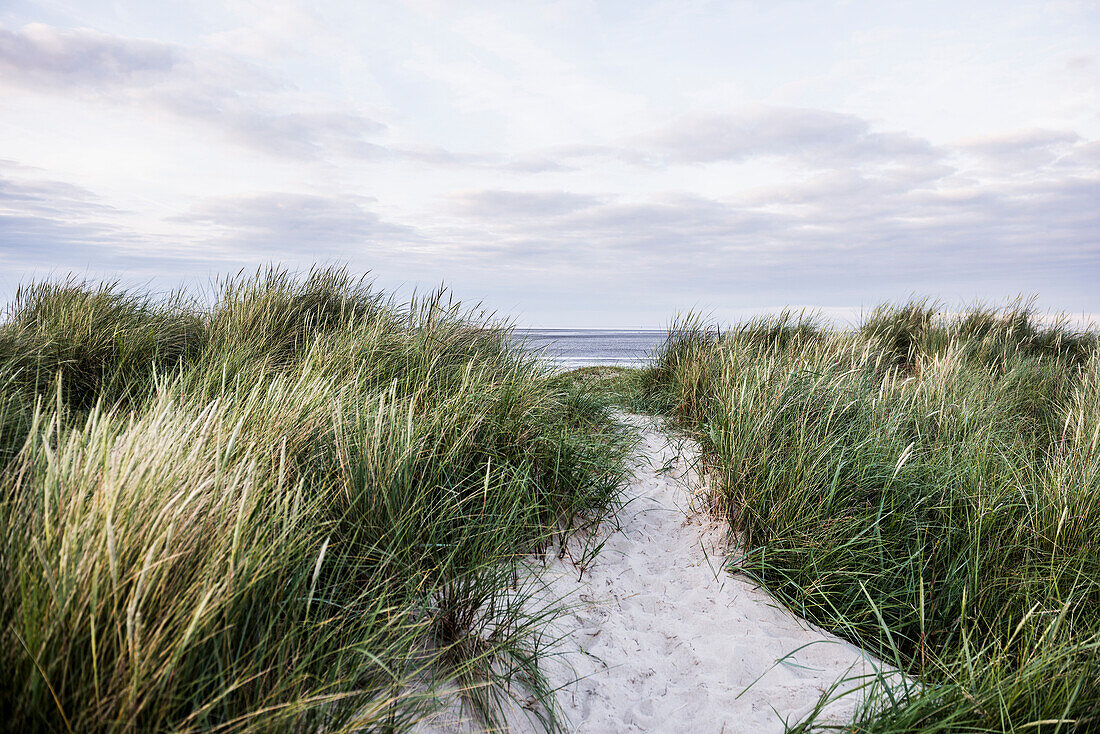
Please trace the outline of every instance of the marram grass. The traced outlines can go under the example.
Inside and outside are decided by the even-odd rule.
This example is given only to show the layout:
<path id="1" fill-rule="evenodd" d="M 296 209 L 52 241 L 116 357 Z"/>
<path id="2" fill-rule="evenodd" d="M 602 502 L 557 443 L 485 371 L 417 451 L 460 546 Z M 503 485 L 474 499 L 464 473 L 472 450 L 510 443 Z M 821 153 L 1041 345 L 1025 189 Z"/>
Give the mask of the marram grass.
<path id="1" fill-rule="evenodd" d="M 876 310 L 855 334 L 829 331 L 807 317 L 788 314 L 722 332 L 692 318 L 675 324 L 646 379 L 653 397 L 696 432 L 722 488 L 718 501 L 746 549 L 737 564 L 798 613 L 868 648 L 910 674 L 917 684 L 901 690 L 879 690 L 853 723 L 835 728 L 863 732 L 1063 732 L 1100 730 L 1100 356 L 1096 334 L 1042 321 L 1018 305 L 1000 311 L 978 308 L 953 316 L 919 302 Z M 807 730 L 826 727 L 815 715 L 798 727 Z"/>
<path id="2" fill-rule="evenodd" d="M 544 702 L 542 716 L 549 729 L 559 721 L 536 666 L 538 621 L 513 588 L 516 560 L 571 522 L 598 517 L 612 506 L 624 473 L 627 440 L 608 418 L 602 403 L 558 379 L 510 344 L 504 329 L 436 296 L 399 307 L 339 270 L 317 270 L 303 278 L 275 270 L 223 282 L 214 305 L 205 309 L 181 297 L 159 302 L 110 285 L 42 284 L 22 289 L 0 325 L 0 644 L 2 726 L 13 731 L 402 730 L 433 707 L 433 687 L 459 686 L 489 724 L 501 698 L 524 685 Z"/>

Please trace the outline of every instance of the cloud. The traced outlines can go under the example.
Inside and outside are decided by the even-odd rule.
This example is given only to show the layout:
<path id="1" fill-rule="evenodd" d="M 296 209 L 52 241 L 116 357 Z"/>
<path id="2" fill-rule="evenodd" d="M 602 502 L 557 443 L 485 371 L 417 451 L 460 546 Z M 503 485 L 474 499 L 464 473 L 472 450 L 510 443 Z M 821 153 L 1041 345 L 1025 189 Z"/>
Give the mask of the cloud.
<path id="1" fill-rule="evenodd" d="M 306 267 L 318 261 L 352 261 L 372 267 L 377 264 L 415 265 L 429 262 L 438 251 L 413 228 L 386 221 L 368 208 L 374 201 L 364 197 L 333 197 L 277 192 L 207 198 L 157 226 L 138 219 L 136 214 L 108 205 L 93 192 L 72 184 L 43 177 L 42 171 L 0 159 L 0 270 L 21 278 L 72 272 L 105 273 L 128 282 L 144 276 L 168 282 L 249 266 L 259 262 L 279 262 Z M 0 278 L 0 288 L 10 288 L 15 284 Z"/>
<path id="2" fill-rule="evenodd" d="M 655 194 L 640 199 L 620 194 L 574 201 L 568 191 L 531 193 L 491 190 L 461 193 L 465 214 L 483 221 L 476 236 L 496 242 L 499 261 L 533 272 L 601 273 L 611 290 L 617 282 L 643 282 L 659 293 L 677 289 L 708 301 L 752 300 L 765 288 L 775 301 L 805 302 L 807 296 L 867 302 L 898 297 L 898 292 L 955 293 L 970 299 L 979 294 L 1034 293 L 1086 298 L 1100 266 L 1100 170 L 1088 167 L 1097 146 L 1072 134 L 1024 132 L 997 140 L 995 151 L 1009 161 L 1004 171 L 984 173 L 981 181 L 947 162 L 968 153 L 962 149 L 936 149 L 916 143 L 901 148 L 922 153 L 899 161 L 889 157 L 893 144 L 867 143 L 892 164 L 881 164 L 866 150 L 856 157 L 874 164 L 813 169 L 805 177 L 720 198 L 678 193 Z M 1073 168 L 1034 168 L 1026 151 L 1057 148 Z M 761 148 L 800 158 L 805 149 L 777 142 Z M 867 126 L 848 123 L 832 140 L 849 139 Z"/>
<path id="3" fill-rule="evenodd" d="M 544 155 L 505 155 L 493 153 L 459 153 L 436 146 L 385 144 L 377 140 L 389 127 L 373 117 L 344 109 L 321 110 L 292 85 L 266 69 L 230 53 L 163 42 L 114 36 L 83 28 L 65 30 L 41 24 L 29 24 L 18 30 L 0 29 L 0 84 L 40 94 L 84 94 L 91 104 L 138 105 L 164 112 L 189 123 L 197 122 L 221 132 L 232 141 L 275 155 L 303 160 L 340 159 L 405 162 L 429 166 L 534 173 L 567 170 L 566 166 Z"/>
<path id="4" fill-rule="evenodd" d="M 160 106 L 184 118 L 200 121 L 220 129 L 235 140 L 270 153 L 304 159 L 314 159 L 333 154 L 351 158 L 387 158 L 392 152 L 387 147 L 368 141 L 365 137 L 385 129 L 384 125 L 368 118 L 346 113 L 307 113 L 301 112 L 277 113 L 257 101 L 228 88 L 177 89 L 157 92 L 153 99 Z"/>
<path id="5" fill-rule="evenodd" d="M 179 48 L 157 42 L 113 37 L 87 29 L 63 31 L 40 24 L 29 24 L 18 32 L 0 28 L 0 69 L 6 79 L 26 85 L 71 86 L 139 85 L 146 84 L 184 63 L 184 57 Z"/>
<path id="6" fill-rule="evenodd" d="M 665 168 L 668 163 L 667 156 L 664 151 L 653 149 L 652 145 L 644 140 L 639 147 L 629 147 L 625 145 L 589 144 L 577 144 L 553 146 L 540 151 L 539 155 L 545 160 L 554 160 L 558 170 L 575 170 L 583 166 L 604 165 L 608 162 L 653 169 Z"/>
<path id="7" fill-rule="evenodd" d="M 462 214 L 480 217 L 510 217 L 524 220 L 532 218 L 554 217 L 597 205 L 602 201 L 598 197 L 562 191 L 545 191 L 541 192 L 523 191 L 483 190 L 453 194 L 450 198 L 455 209 Z"/>
<path id="8" fill-rule="evenodd" d="M 1076 132 L 1042 129 L 1031 129 L 987 136 L 962 142 L 959 147 L 960 152 L 974 157 L 982 170 L 994 171 L 1004 175 L 1034 175 L 1045 167 L 1061 163 L 1065 164 L 1074 163 L 1074 156 L 1082 153 L 1081 138 Z"/>
<path id="9" fill-rule="evenodd" d="M 884 160 L 925 160 L 936 157 L 937 153 L 928 141 L 903 133 L 872 132 L 869 122 L 856 116 L 823 110 L 769 107 L 762 107 L 735 113 L 686 116 L 650 137 L 645 141 L 677 162 L 702 163 L 721 161 L 739 162 L 762 156 L 795 157 L 810 165 L 832 165 Z"/>
<path id="10" fill-rule="evenodd" d="M 0 83 L 40 93 L 87 94 L 89 103 L 138 105 L 169 113 L 184 121 L 202 123 L 245 145 L 278 155 L 307 159 L 336 155 L 353 158 L 384 158 L 393 153 L 369 137 L 385 131 L 386 125 L 367 116 L 346 110 L 311 109 L 298 91 L 268 71 L 232 55 L 173 44 L 107 35 L 88 29 L 65 30 L 32 23 L 17 31 L 0 30 Z"/>
<path id="11" fill-rule="evenodd" d="M 366 207 L 373 201 L 363 197 L 334 197 L 276 192 L 269 192 L 242 196 L 222 197 L 205 200 L 185 214 L 176 217 L 176 221 L 204 226 L 209 240 L 221 247 L 230 247 L 252 258 L 272 259 L 291 258 L 305 261 L 345 256 L 352 252 L 368 255 L 387 256 L 423 242 L 414 228 L 387 222 Z"/>
<path id="12" fill-rule="evenodd" d="M 1021 152 L 1059 148 L 1072 145 L 1080 141 L 1081 137 L 1076 132 L 1039 129 L 1032 129 L 985 137 L 962 144 L 964 148 L 991 156 L 1015 155 Z"/>
<path id="13" fill-rule="evenodd" d="M 161 274 L 168 268 L 180 273 L 201 271 L 217 261 L 219 252 L 207 250 L 198 253 L 166 242 L 145 232 L 133 222 L 133 214 L 108 205 L 92 192 L 70 183 L 43 177 L 41 171 L 7 160 L 0 160 L 0 263 L 10 276 L 27 277 L 37 272 L 88 270 L 111 273 L 116 277 L 126 274 Z"/>

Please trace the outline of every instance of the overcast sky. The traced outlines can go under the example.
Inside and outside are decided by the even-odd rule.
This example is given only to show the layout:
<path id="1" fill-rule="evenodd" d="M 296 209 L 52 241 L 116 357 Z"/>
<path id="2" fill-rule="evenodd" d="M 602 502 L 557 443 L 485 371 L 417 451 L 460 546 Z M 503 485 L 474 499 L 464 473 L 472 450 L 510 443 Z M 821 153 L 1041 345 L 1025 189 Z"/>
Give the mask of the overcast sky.
<path id="1" fill-rule="evenodd" d="M 19 282 L 68 274 L 115 278 L 157 289 L 204 286 L 219 275 L 276 261 L 297 269 L 334 261 L 367 272 L 384 288 L 431 288 L 445 281 L 458 294 L 531 325 L 660 327 L 677 311 L 700 309 L 723 319 L 788 304 L 844 313 L 918 293 L 958 303 L 1035 295 L 1043 308 L 1100 313 L 1100 4 L 1093 2 L 819 2 L 589 1 L 475 3 L 439 0 L 316 2 L 7 1 L 0 6 L 0 296 L 9 297 Z"/>

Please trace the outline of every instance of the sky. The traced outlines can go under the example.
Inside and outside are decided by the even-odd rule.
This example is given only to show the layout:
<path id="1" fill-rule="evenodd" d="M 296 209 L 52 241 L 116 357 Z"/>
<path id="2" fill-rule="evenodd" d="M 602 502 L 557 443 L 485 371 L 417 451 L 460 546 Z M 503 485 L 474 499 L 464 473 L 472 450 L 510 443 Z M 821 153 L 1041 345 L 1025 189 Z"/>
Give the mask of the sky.
<path id="1" fill-rule="evenodd" d="M 878 303 L 924 296 L 955 305 L 1033 297 L 1041 310 L 1100 314 L 1100 2 L 658 1 L 455 2 L 448 0 L 207 2 L 0 0 L 0 299 L 8 301 L 20 283 L 60 277 L 107 279 L 158 293 L 208 289 L 220 277 L 273 264 L 304 272 L 315 264 L 339 264 L 400 295 L 447 285 L 458 297 L 530 326 L 659 327 L 690 309 L 724 321 L 784 306 L 818 308 L 826 316 L 864 313 Z"/>

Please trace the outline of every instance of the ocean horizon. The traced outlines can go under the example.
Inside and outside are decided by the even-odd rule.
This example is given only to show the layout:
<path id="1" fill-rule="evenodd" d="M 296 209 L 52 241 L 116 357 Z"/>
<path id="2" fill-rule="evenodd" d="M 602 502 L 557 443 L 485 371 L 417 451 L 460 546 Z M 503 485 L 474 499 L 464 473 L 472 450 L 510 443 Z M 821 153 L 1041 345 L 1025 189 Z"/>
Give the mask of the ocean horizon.
<path id="1" fill-rule="evenodd" d="M 517 328 L 512 330 L 512 337 L 530 351 L 538 354 L 564 370 L 590 366 L 640 367 L 646 364 L 667 334 L 667 329 L 607 329 L 585 328 Z"/>

